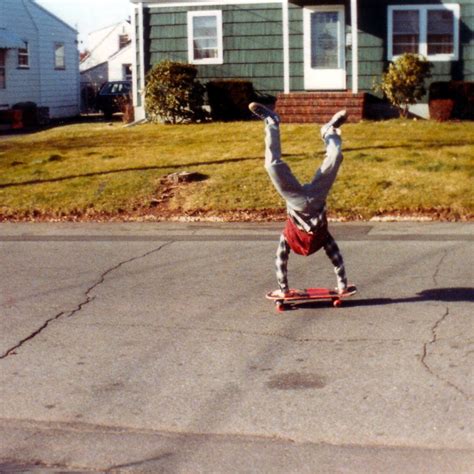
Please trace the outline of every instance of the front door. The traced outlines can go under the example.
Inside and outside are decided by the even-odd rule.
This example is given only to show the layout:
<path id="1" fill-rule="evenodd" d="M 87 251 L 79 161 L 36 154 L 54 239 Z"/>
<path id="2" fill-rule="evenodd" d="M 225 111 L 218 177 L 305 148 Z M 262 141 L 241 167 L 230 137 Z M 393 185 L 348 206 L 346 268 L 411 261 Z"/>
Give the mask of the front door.
<path id="1" fill-rule="evenodd" d="M 344 6 L 313 6 L 304 8 L 304 84 L 306 90 L 338 90 L 346 88 L 345 52 L 345 33 Z"/>

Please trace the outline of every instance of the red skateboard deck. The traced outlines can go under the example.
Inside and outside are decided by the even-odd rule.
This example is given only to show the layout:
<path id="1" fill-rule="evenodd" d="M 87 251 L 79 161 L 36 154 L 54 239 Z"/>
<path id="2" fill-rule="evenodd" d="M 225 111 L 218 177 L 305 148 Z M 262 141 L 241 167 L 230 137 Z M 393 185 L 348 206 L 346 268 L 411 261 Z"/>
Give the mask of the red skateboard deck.
<path id="1" fill-rule="evenodd" d="M 278 311 L 284 311 L 296 303 L 307 302 L 313 300 L 328 300 L 332 301 L 334 307 L 340 307 L 342 304 L 342 300 L 354 295 L 357 291 L 355 286 L 350 286 L 347 291 L 341 294 L 332 289 L 326 288 L 311 288 L 300 290 L 302 289 L 290 289 L 288 294 L 283 297 L 277 294 L 278 290 L 267 293 L 266 298 L 274 301 Z"/>

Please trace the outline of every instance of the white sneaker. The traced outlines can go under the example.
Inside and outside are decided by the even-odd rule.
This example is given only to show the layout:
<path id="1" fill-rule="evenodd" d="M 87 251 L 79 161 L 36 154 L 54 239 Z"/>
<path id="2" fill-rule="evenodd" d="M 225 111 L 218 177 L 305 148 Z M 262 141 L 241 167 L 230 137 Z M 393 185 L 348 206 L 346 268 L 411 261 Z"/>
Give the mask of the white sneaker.
<path id="1" fill-rule="evenodd" d="M 257 102 L 253 102 L 249 104 L 249 110 L 255 115 L 261 119 L 265 119 L 269 118 L 276 124 L 280 124 L 280 118 L 278 114 L 269 108 Z"/>
<path id="2" fill-rule="evenodd" d="M 333 116 L 326 124 L 322 126 L 320 130 L 321 134 L 321 137 L 324 141 L 324 139 L 327 134 L 331 129 L 332 128 L 337 129 L 345 123 L 348 117 L 347 111 L 345 110 L 340 110 L 340 111 L 333 115 Z"/>
<path id="3" fill-rule="evenodd" d="M 340 295 L 346 294 L 349 293 L 356 293 L 357 291 L 357 289 L 355 285 L 350 285 L 344 288 L 335 288 L 335 291 Z"/>

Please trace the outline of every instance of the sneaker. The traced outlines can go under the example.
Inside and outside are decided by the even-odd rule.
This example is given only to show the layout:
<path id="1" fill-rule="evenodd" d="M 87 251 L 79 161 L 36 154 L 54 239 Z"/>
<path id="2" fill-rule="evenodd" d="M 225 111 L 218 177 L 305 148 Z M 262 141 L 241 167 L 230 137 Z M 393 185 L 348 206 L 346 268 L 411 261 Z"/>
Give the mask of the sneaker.
<path id="1" fill-rule="evenodd" d="M 289 292 L 288 290 L 283 290 L 279 289 L 272 292 L 271 296 L 275 297 L 284 298 L 287 296 L 288 296 Z"/>
<path id="2" fill-rule="evenodd" d="M 249 108 L 252 113 L 261 119 L 265 119 L 269 118 L 276 124 L 280 124 L 280 119 L 279 115 L 269 108 L 257 102 L 253 102 L 249 104 Z"/>
<path id="3" fill-rule="evenodd" d="M 304 290 L 293 289 L 289 289 L 285 290 L 280 289 L 272 292 L 272 296 L 275 297 L 283 298 L 296 297 L 303 296 L 307 294 Z"/>
<path id="4" fill-rule="evenodd" d="M 342 295 L 343 294 L 348 294 L 348 293 L 352 294 L 357 292 L 357 289 L 355 285 L 350 285 L 345 288 L 336 288 L 335 290 L 338 294 Z"/>
<path id="5" fill-rule="evenodd" d="M 346 110 L 342 110 L 333 115 L 333 116 L 326 124 L 321 127 L 321 137 L 324 139 L 326 135 L 331 129 L 332 128 L 337 129 L 345 123 L 348 117 L 347 111 Z"/>

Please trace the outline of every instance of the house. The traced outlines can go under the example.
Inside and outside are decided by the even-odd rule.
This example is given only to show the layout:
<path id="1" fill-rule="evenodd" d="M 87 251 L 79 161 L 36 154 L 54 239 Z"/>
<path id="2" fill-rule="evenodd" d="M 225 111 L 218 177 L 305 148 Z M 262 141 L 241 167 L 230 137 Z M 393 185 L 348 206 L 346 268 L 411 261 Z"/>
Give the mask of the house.
<path id="1" fill-rule="evenodd" d="M 277 109 L 287 122 L 324 121 L 336 108 L 347 107 L 353 119 L 360 119 L 370 106 L 380 101 L 373 90 L 374 80 L 379 80 L 389 61 L 406 51 L 420 53 L 433 63 L 432 80 L 474 80 L 474 8 L 471 0 L 314 0 L 131 0 L 133 12 L 132 19 L 136 51 L 134 69 L 136 117 L 143 116 L 143 96 L 145 73 L 156 63 L 168 59 L 196 64 L 200 81 L 204 83 L 213 79 L 239 78 L 251 80 L 256 90 L 277 97 Z M 426 97 L 424 103 L 416 106 L 414 112 L 427 117 L 428 110 Z"/>
<path id="2" fill-rule="evenodd" d="M 32 0 L 1 0 L 0 5 L 0 109 L 9 109 L 19 103 L 32 102 L 51 118 L 61 118 L 79 115 L 79 55 L 77 45 L 77 31 Z"/>
<path id="3" fill-rule="evenodd" d="M 88 41 L 88 50 L 80 63 L 82 107 L 83 110 L 92 108 L 90 103 L 87 103 L 88 98 L 92 99 L 103 84 L 108 81 L 132 81 L 132 62 L 131 25 L 129 21 L 124 20 L 113 25 L 100 29 L 89 34 Z"/>

